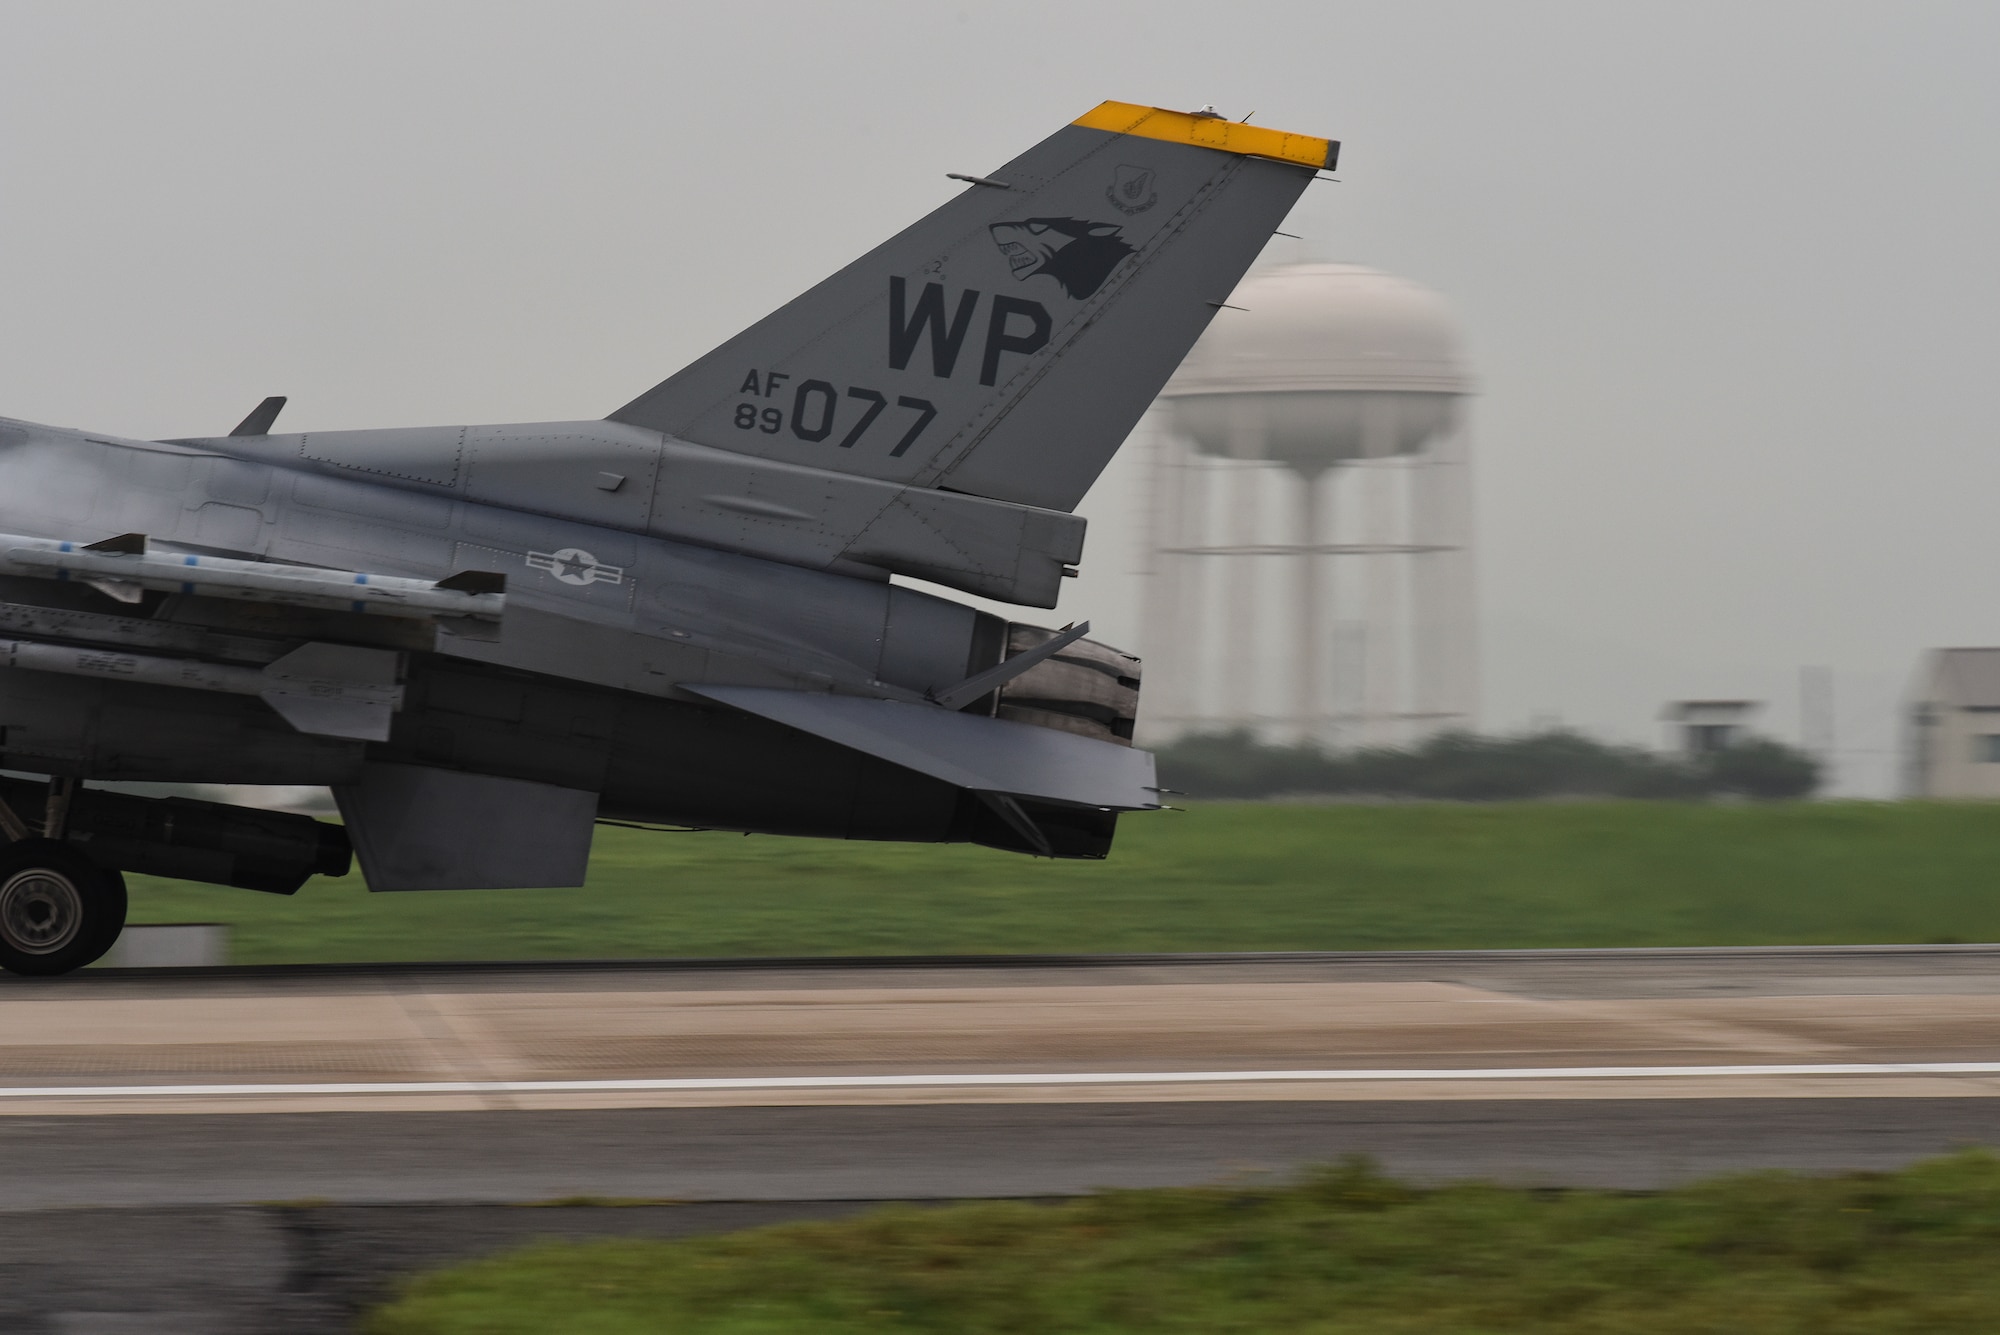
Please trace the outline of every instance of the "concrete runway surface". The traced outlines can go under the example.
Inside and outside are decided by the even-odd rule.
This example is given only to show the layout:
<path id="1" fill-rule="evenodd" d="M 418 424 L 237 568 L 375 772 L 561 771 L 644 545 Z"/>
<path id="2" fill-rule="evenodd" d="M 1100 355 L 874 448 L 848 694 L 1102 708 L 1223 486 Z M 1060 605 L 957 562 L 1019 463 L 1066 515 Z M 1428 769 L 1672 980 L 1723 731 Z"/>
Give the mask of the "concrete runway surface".
<path id="1" fill-rule="evenodd" d="M 856 1202 L 1068 1194 L 1092 1188 L 1284 1177 L 1302 1164 L 1366 1152 L 1403 1177 L 1642 1187 L 1728 1170 L 1879 1168 L 2000 1136 L 2000 946 L 1138 957 L 1021 961 L 694 962 L 114 972 L 0 986 L 0 1329 L 64 1331 L 338 1329 L 396 1273 L 543 1233 L 683 1233 L 854 1208 Z M 153 1276 L 78 1306 L 91 1258 L 128 1231 L 118 1254 Z M 506 1207 L 581 1196 L 702 1203 L 605 1210 Z"/>
<path id="2" fill-rule="evenodd" d="M 1977 947 L 1894 950 L 1527 952 L 1121 958 L 1038 961 L 443 968 L 168 971 L 90 974 L 0 987 L 0 1116 L 539 1110 L 724 1106 L 1527 1098 L 1964 1097 L 2000 1091 L 2000 953 Z"/>

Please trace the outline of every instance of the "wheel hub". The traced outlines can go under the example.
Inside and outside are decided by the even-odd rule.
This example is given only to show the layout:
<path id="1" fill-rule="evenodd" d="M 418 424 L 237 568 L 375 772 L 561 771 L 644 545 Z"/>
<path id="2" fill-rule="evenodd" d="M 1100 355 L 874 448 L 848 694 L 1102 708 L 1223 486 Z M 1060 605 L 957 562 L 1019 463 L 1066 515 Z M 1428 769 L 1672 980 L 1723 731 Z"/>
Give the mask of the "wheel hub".
<path id="1" fill-rule="evenodd" d="M 82 895 L 75 883 L 61 872 L 47 868 L 27 868 L 12 875 L 0 887 L 0 936 L 8 945 L 27 954 L 40 955 L 54 953 L 71 943 L 81 929 L 85 915 Z"/>

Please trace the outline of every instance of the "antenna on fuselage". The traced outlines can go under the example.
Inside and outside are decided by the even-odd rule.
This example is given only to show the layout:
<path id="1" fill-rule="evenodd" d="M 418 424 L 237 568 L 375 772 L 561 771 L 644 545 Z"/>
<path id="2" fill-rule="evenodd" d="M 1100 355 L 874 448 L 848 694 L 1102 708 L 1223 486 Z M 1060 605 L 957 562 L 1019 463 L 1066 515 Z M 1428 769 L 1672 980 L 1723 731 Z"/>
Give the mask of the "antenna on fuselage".
<path id="1" fill-rule="evenodd" d="M 232 437 L 252 437 L 268 435 L 276 419 L 288 400 L 286 396 L 271 396 L 264 399 L 241 423 L 228 434 Z"/>

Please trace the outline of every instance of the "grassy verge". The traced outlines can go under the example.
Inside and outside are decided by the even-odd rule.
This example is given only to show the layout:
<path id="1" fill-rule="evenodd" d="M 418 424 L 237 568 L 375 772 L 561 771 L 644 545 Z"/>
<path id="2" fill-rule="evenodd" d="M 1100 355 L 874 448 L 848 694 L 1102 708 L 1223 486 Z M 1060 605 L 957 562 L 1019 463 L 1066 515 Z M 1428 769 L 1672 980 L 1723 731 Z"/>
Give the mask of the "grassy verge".
<path id="1" fill-rule="evenodd" d="M 2000 1158 L 1969 1152 L 1888 1175 L 1809 1180 L 1775 1173 L 1735 1178 L 1653 1195 L 1511 1190 L 1483 1185 L 1412 1191 L 1355 1164 L 1318 1172 L 1291 1188 L 1112 1192 L 1058 1206 L 995 1203 L 886 1211 L 843 1223 L 787 1226 L 675 1243 L 628 1241 L 538 1247 L 423 1278 L 363 1327 L 374 1335 L 501 1335 L 558 1330 L 579 1334 L 774 1335 L 778 1332 L 948 1332 L 959 1335 L 1286 1331 L 1306 1335 L 1585 1335 L 1875 1335 L 1888 1332 L 1990 1332 L 2000 1327 Z"/>
<path id="2" fill-rule="evenodd" d="M 585 889 L 368 895 L 357 877 L 315 882 L 290 899 L 133 877 L 132 920 L 231 922 L 239 962 L 611 956 L 1598 946 L 2000 940 L 2000 807 L 1968 804 L 1823 804 L 1718 806 L 1664 803 L 1359 806 L 1217 805 L 1126 820 L 1110 861 L 1063 864 L 968 847 L 906 846 L 601 829 L 589 885 Z"/>

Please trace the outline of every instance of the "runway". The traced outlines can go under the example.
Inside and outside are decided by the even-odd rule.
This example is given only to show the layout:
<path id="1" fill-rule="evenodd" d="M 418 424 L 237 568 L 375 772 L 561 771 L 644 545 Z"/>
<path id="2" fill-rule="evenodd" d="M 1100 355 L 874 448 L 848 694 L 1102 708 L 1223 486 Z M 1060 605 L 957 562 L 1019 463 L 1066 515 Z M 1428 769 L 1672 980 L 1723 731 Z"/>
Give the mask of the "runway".
<path id="1" fill-rule="evenodd" d="M 347 1201 L 522 1201 L 575 1195 L 761 1201 L 1037 1195 L 1295 1171 L 1300 1164 L 1364 1151 L 1405 1175 L 1640 1186 L 1738 1167 L 1882 1167 L 1965 1143 L 2000 1143 L 2000 948 L 1979 946 L 1658 951 L 1425 952 L 957 960 L 666 962 L 115 971 L 0 986 L 0 1208 L 207 1203 L 301 1198 Z"/>
<path id="2" fill-rule="evenodd" d="M 216 1207 L 263 1201 L 414 1206 L 441 1203 L 525 1204 L 562 1201 L 787 1203 L 1067 1196 L 1102 1188 L 1286 1180 L 1303 1166 L 1363 1153 L 1400 1178 L 1428 1182 L 1482 1179 L 1525 1185 L 1644 1189 L 1722 1173 L 1771 1168 L 1810 1172 L 1886 1169 L 1969 1145 L 2000 1146 L 2000 1100 L 1981 1098 L 1611 1100 L 1303 1101 L 705 1108 L 0 1119 L 0 1213 L 89 1207 Z"/>
<path id="3" fill-rule="evenodd" d="M 105 972 L 0 989 L 0 1115 L 458 1110 L 1012 1102 L 1529 1098 L 1968 1097 L 2000 1092 L 2000 951 L 1934 947 L 1860 950 L 1529 952 L 1111 958 L 1065 960 L 694 964 Z"/>
<path id="4" fill-rule="evenodd" d="M 0 1328 L 33 1332 L 344 1330 L 401 1275 L 548 1236 L 678 1235 L 845 1214 L 881 1201 L 1064 1196 L 1097 1188 L 1284 1180 L 1308 1165 L 1364 1153 L 1404 1179 L 1645 1188 L 1729 1171 L 1885 1169 L 1966 1145 L 2000 1144 L 2000 946 L 1676 951 L 1410 952 L 977 960 L 708 961 L 97 971 L 53 981 L 0 979 Z"/>

